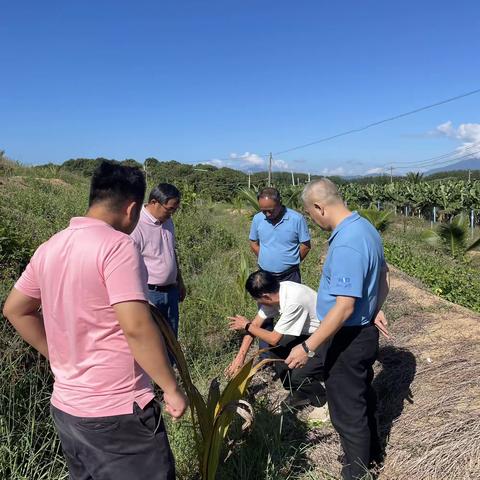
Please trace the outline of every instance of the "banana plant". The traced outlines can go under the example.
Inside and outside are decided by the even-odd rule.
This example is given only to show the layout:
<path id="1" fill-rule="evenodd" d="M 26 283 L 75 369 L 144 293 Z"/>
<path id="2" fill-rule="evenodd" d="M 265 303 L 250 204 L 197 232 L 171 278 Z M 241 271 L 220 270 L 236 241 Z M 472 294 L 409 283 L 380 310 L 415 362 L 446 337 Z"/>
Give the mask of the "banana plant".
<path id="1" fill-rule="evenodd" d="M 165 340 L 167 348 L 174 358 L 186 393 L 189 400 L 190 412 L 193 427 L 195 444 L 199 463 L 199 468 L 202 480 L 215 480 L 222 450 L 230 427 L 237 413 L 244 419 L 242 431 L 246 430 L 253 422 L 253 410 L 250 404 L 243 399 L 252 377 L 267 363 L 276 361 L 272 359 L 265 359 L 254 365 L 255 356 L 247 362 L 229 382 L 221 393 L 218 379 L 214 379 L 211 383 L 206 401 L 192 381 L 183 351 L 170 326 L 157 308 L 151 305 L 152 316 L 160 330 Z M 257 355 L 265 351 L 260 349 Z"/>

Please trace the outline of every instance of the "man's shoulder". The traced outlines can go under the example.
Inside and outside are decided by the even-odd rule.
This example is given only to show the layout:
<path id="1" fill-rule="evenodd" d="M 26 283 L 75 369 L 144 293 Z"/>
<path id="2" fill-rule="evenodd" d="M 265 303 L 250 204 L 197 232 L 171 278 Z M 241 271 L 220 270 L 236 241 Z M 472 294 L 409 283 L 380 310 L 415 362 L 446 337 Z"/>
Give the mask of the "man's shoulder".
<path id="1" fill-rule="evenodd" d="M 262 219 L 262 216 L 264 219 L 264 215 L 263 212 L 259 211 L 254 215 L 252 219 L 252 223 L 255 223 Z"/>
<path id="2" fill-rule="evenodd" d="M 299 212 L 293 209 L 287 207 L 286 210 L 286 211 L 291 219 L 292 218 L 298 221 L 304 220 L 304 216 Z"/>
<path id="3" fill-rule="evenodd" d="M 286 298 L 288 302 L 299 303 L 303 304 L 303 300 L 307 299 L 311 296 L 316 298 L 317 292 L 310 287 L 304 284 L 299 283 L 290 281 L 281 281 L 282 288 L 286 293 Z"/>

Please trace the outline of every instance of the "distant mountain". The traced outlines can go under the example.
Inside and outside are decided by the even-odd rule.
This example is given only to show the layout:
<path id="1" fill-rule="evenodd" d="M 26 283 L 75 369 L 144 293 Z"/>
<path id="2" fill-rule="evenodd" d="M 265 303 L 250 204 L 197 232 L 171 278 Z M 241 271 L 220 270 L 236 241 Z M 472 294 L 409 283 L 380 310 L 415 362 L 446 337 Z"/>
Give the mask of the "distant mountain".
<path id="1" fill-rule="evenodd" d="M 480 170 L 480 158 L 469 159 L 463 160 L 453 164 L 438 168 L 427 171 L 424 175 L 429 175 L 441 172 L 457 171 L 462 170 Z"/>

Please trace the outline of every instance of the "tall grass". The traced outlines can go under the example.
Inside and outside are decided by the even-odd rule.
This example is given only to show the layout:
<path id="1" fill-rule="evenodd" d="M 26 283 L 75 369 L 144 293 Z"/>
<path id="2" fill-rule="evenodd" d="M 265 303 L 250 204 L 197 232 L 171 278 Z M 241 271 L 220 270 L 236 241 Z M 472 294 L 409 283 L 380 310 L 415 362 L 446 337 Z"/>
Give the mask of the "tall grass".
<path id="1" fill-rule="evenodd" d="M 175 218 L 180 260 L 189 295 L 181 306 L 180 337 L 192 379 L 204 396 L 212 379 L 218 376 L 223 383 L 223 371 L 235 354 L 241 339 L 238 334 L 227 330 L 227 316 L 238 313 L 252 317 L 256 310 L 255 303 L 247 300 L 240 286 L 248 272 L 256 269 L 256 262 L 248 247 L 248 218 L 241 214 L 233 214 L 225 206 L 198 201 L 181 209 Z M 58 440 L 49 415 L 49 400 L 52 380 L 47 364 L 18 338 L 5 320 L 0 318 L 0 349 L 2 353 L 0 368 L 0 478 L 9 480 L 64 479 L 67 475 Z M 47 181 L 26 175 L 19 179 L 14 175 L 0 189 L 0 238 L 0 297 L 1 303 L 35 248 L 57 231 L 67 226 L 71 216 L 84 214 L 87 204 L 88 182 L 80 178 L 66 184 Z M 269 412 L 266 405 L 256 402 L 256 426 L 243 444 L 234 448 L 226 463 L 220 465 L 217 479 L 300 479 L 310 468 L 305 455 L 304 430 L 301 423 L 290 423 L 278 414 Z M 198 465 L 191 422 L 187 417 L 176 423 L 167 421 L 171 443 L 176 459 L 178 478 L 186 480 L 198 478 Z M 307 260 L 303 279 L 315 288 L 319 271 L 317 250 Z M 236 437 L 236 429 L 232 428 L 232 437 Z"/>

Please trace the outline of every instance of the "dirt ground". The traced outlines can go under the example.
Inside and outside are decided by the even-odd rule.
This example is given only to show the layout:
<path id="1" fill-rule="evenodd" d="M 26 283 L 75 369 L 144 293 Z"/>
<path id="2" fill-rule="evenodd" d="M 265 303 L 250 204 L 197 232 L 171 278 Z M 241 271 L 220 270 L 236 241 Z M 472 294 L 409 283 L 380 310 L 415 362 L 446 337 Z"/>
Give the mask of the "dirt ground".
<path id="1" fill-rule="evenodd" d="M 374 386 L 378 393 L 380 431 L 386 446 L 386 459 L 384 467 L 377 473 L 378 480 L 480 480 L 480 315 L 435 296 L 427 291 L 415 280 L 392 268 L 391 273 L 391 289 L 385 310 L 390 323 L 391 340 L 382 339 Z M 309 431 L 305 441 L 309 463 L 315 466 L 314 475 L 307 478 L 330 479 L 339 478 L 341 451 L 337 436 L 329 422 L 309 422 Z M 277 385 L 269 387 L 268 396 L 277 404 L 281 395 Z"/>

